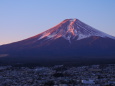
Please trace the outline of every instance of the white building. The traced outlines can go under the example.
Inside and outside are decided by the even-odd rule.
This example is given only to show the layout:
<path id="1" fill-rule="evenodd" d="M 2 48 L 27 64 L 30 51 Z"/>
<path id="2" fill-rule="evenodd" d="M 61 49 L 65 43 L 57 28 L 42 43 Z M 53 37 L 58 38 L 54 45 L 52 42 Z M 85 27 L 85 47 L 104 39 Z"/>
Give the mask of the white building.
<path id="1" fill-rule="evenodd" d="M 82 83 L 85 84 L 95 84 L 94 80 L 82 80 Z"/>

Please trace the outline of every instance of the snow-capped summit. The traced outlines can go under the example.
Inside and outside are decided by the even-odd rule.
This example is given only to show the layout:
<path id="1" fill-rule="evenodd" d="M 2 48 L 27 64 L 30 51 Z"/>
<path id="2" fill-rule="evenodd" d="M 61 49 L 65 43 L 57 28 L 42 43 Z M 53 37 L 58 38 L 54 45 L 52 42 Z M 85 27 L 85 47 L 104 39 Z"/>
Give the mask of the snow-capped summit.
<path id="1" fill-rule="evenodd" d="M 50 29 L 40 34 L 40 37 L 37 39 L 40 40 L 44 38 L 47 38 L 49 41 L 49 39 L 51 40 L 56 39 L 62 37 L 67 40 L 69 40 L 70 44 L 71 42 L 71 40 L 74 39 L 79 40 L 93 36 L 106 37 L 110 38 L 115 39 L 115 38 L 107 34 L 95 29 L 95 28 L 92 27 L 84 23 L 77 19 L 67 19 L 61 22 L 61 23 Z"/>

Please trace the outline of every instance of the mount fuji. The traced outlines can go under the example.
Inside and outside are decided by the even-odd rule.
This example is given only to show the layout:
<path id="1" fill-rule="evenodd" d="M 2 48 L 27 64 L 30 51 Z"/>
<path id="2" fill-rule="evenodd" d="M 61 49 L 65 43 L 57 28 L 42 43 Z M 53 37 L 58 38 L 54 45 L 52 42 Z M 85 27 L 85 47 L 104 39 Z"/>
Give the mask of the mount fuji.
<path id="1" fill-rule="evenodd" d="M 19 63 L 24 64 L 30 64 L 49 65 L 53 65 L 60 64 L 69 65 L 90 64 L 111 63 L 115 63 L 115 37 L 112 36 L 98 30 L 88 25 L 77 19 L 66 19 L 57 25 L 46 31 L 34 36 L 27 39 L 9 44 L 4 45 L 0 46 L 0 63 L 3 64 L 15 64 Z"/>

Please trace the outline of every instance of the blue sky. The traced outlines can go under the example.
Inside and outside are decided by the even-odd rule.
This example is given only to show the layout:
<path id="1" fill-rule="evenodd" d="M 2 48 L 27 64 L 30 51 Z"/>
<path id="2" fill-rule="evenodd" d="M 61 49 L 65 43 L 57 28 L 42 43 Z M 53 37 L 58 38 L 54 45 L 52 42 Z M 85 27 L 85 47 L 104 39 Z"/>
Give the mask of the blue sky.
<path id="1" fill-rule="evenodd" d="M 89 25 L 95 28 L 111 35 L 115 36 L 115 0 L 0 0 L 0 45 L 3 44 L 5 44 L 17 41 L 33 36 L 46 30 L 56 25 L 65 19 L 74 18 L 76 18 Z"/>

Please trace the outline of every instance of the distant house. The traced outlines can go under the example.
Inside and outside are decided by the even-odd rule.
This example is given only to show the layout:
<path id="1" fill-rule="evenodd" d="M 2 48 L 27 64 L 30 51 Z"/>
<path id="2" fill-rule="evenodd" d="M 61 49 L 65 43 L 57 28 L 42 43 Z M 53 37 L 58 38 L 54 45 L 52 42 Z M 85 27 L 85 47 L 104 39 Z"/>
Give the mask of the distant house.
<path id="1" fill-rule="evenodd" d="M 94 80 L 82 80 L 81 82 L 84 84 L 95 84 Z"/>

